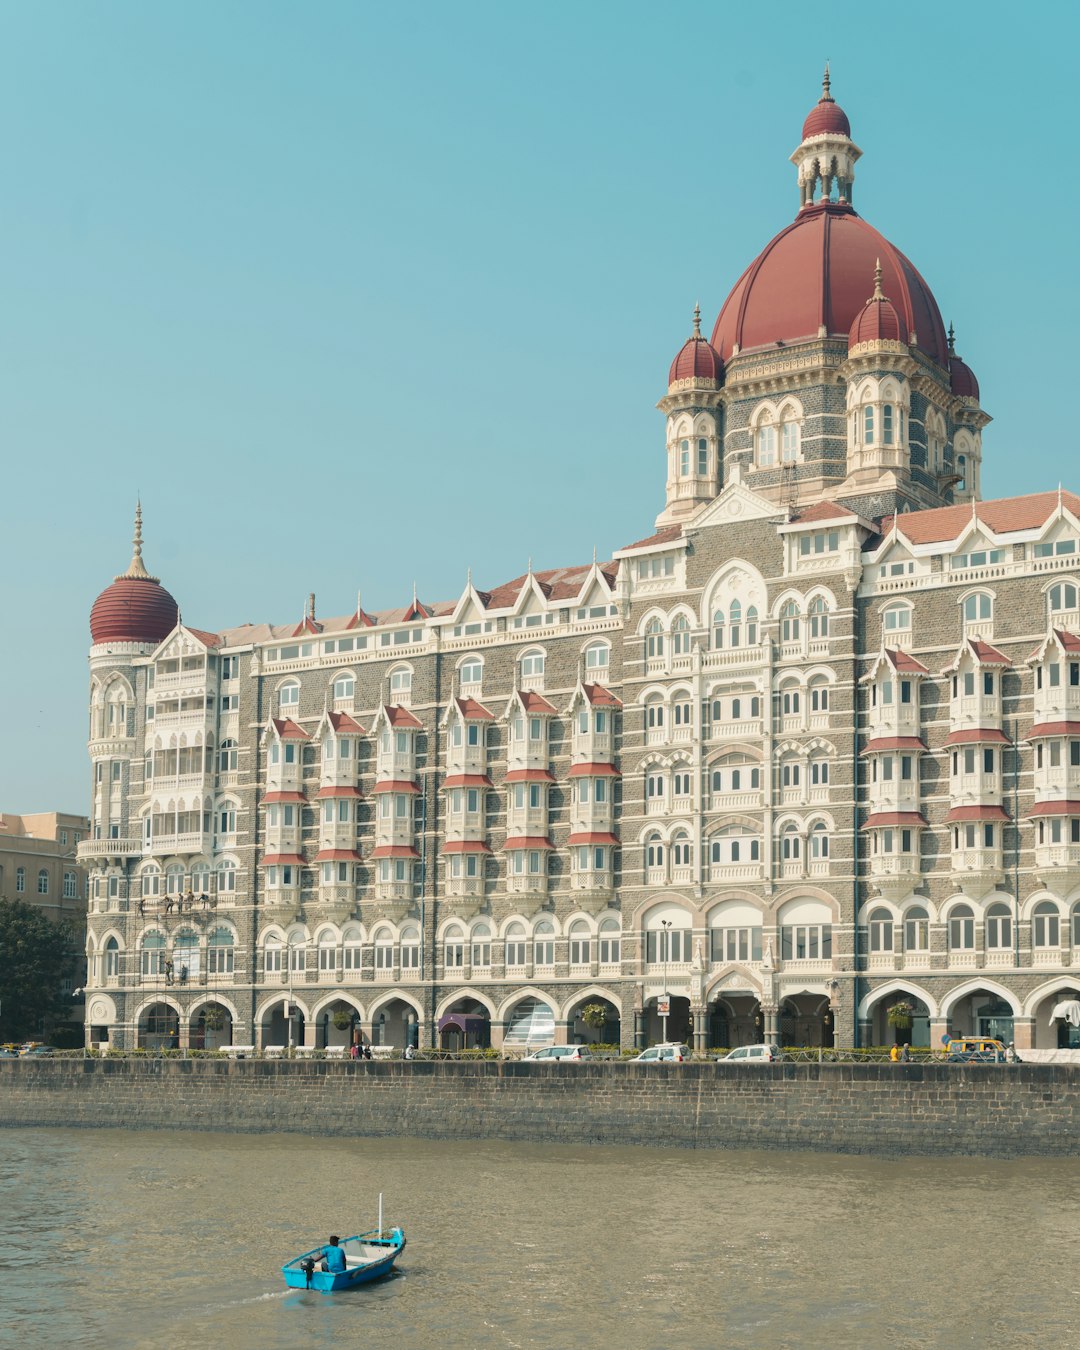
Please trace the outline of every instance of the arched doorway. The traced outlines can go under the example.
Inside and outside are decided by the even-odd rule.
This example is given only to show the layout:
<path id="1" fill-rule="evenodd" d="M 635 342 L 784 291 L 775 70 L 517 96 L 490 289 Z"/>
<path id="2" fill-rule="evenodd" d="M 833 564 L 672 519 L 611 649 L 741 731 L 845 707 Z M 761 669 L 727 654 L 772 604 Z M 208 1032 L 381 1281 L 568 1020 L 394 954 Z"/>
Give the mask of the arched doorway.
<path id="1" fill-rule="evenodd" d="M 155 1003 L 144 1010 L 139 1019 L 138 1032 L 138 1046 L 149 1049 L 174 1049 L 179 1047 L 179 1016 L 172 1007 L 164 1003 Z"/>
<path id="2" fill-rule="evenodd" d="M 506 1048 L 522 1050 L 531 1050 L 553 1045 L 555 1038 L 555 1015 L 549 1004 L 536 997 L 526 997 L 517 1003 L 507 1016 L 503 1043 Z"/>
<path id="3" fill-rule="evenodd" d="M 490 1045 L 490 1019 L 487 1008 L 476 1000 L 464 999 L 458 1001 L 440 1017 L 438 1024 L 439 1044 L 440 1048 L 451 1052 L 475 1048 L 485 1048 Z"/>
<path id="4" fill-rule="evenodd" d="M 993 1037 L 1007 1044 L 1014 1039 L 1014 1012 L 1012 1006 L 998 990 L 978 988 L 966 994 L 952 1005 L 948 1018 L 950 1032 L 954 1036 L 978 1036 Z"/>
<path id="5" fill-rule="evenodd" d="M 782 1047 L 807 1048 L 831 1047 L 833 1043 L 829 999 L 823 995 L 804 992 L 785 998 L 780 1011 L 780 1034 Z"/>
<path id="6" fill-rule="evenodd" d="M 693 1026 L 689 998 L 671 993 L 654 997 L 648 1002 L 645 1008 L 647 1044 L 656 1044 L 666 1041 L 692 1044 Z M 662 1012 L 665 997 L 667 1001 L 668 1012 L 665 1020 Z"/>
<path id="7" fill-rule="evenodd" d="M 317 1045 L 321 1048 L 350 1046 L 355 1043 L 361 1043 L 363 1039 L 361 1028 L 361 1015 L 353 1005 L 343 1000 L 339 1000 L 324 1008 L 317 1018 Z"/>
<path id="8" fill-rule="evenodd" d="M 895 1044 L 924 1048 L 930 1047 L 930 1015 L 927 1003 L 911 989 L 894 989 L 878 998 L 870 1010 L 870 1044 L 874 1046 L 891 1046 Z M 906 1004 L 911 1019 L 905 1025 L 903 1009 Z M 890 1010 L 896 1009 L 895 1015 L 890 1019 Z"/>
<path id="9" fill-rule="evenodd" d="M 282 1046 L 288 1048 L 303 1045 L 306 1022 L 304 1011 L 294 1000 L 281 999 L 264 1011 L 260 1025 L 262 1046 Z"/>
<path id="10" fill-rule="evenodd" d="M 709 1005 L 708 1015 L 709 1021 L 707 1042 L 710 1050 L 730 1049 L 745 1045 L 760 1043 L 763 1039 L 763 1017 L 758 999 L 753 993 L 738 994 L 726 993 Z"/>
<path id="11" fill-rule="evenodd" d="M 191 1049 L 213 1050 L 232 1044 L 232 1019 L 228 1009 L 219 1003 L 204 1004 L 197 1012 L 189 1031 Z"/>
<path id="12" fill-rule="evenodd" d="M 1061 1016 L 1050 1022 L 1051 1013 L 1061 1003 L 1080 1002 L 1080 984 L 1054 989 L 1033 1006 L 1033 1049 L 1061 1049 L 1080 1050 L 1080 1026 L 1075 1026 L 1065 1017 Z"/>
<path id="13" fill-rule="evenodd" d="M 568 1039 L 570 1044 L 593 1044 L 620 1045 L 621 1023 L 619 1010 L 610 1000 L 594 994 L 585 997 L 568 1011 Z"/>
<path id="14" fill-rule="evenodd" d="M 394 1046 L 400 1053 L 408 1044 L 416 1048 L 418 1044 L 418 1016 L 414 1007 L 403 999 L 394 998 L 372 1011 L 371 1040 L 373 1045 Z"/>

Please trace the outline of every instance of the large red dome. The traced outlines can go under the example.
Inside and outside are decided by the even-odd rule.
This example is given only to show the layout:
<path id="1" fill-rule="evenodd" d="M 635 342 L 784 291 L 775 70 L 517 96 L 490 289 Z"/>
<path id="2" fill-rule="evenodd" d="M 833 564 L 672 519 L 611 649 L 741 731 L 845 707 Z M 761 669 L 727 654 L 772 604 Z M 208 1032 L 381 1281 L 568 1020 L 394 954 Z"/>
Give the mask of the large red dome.
<path id="1" fill-rule="evenodd" d="M 939 309 L 931 291 L 911 262 L 847 204 L 821 203 L 804 207 L 794 222 L 774 238 L 742 275 L 725 303 L 713 331 L 712 345 L 726 364 L 736 345 L 742 350 L 817 338 L 821 333 L 846 340 L 853 323 L 866 303 L 868 286 L 878 257 L 881 261 L 883 287 L 902 322 L 906 342 L 914 332 L 918 348 L 946 369 L 948 365 L 947 341 Z"/>
<path id="2" fill-rule="evenodd" d="M 129 576 L 120 576 L 98 596 L 91 610 L 90 621 L 92 641 L 96 644 L 109 641 L 124 641 L 158 643 L 175 629 L 178 618 L 178 605 L 170 593 L 154 579 Z"/>

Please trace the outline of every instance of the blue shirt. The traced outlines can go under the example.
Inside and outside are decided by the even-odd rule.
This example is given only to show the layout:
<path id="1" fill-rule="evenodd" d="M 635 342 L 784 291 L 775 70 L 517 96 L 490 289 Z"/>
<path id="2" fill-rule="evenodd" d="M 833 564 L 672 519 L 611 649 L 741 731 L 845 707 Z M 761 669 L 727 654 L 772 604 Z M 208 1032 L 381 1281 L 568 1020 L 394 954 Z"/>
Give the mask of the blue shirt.
<path id="1" fill-rule="evenodd" d="M 338 1273 L 346 1271 L 346 1260 L 344 1250 L 339 1246 L 328 1246 L 323 1250 L 327 1263 L 328 1273 Z"/>

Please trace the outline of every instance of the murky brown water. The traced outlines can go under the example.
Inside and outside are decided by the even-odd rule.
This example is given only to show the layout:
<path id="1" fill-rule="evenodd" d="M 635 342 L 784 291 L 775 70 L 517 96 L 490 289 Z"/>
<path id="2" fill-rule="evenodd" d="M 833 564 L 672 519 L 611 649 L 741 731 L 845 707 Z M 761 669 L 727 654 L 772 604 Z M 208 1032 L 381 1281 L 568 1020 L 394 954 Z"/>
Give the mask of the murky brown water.
<path id="1" fill-rule="evenodd" d="M 1076 1343 L 1080 1330 L 1077 1236 L 1080 1232 L 1080 1167 L 1075 1160 L 905 1162 L 823 1156 L 332 1140 L 182 1133 L 0 1129 L 0 1346 L 256 1349 L 369 1346 L 410 1350 L 519 1347 L 523 1350 L 708 1350 L 714 1347 L 1058 1347 Z M 403 1222 L 409 1241 L 399 1277 L 335 1297 L 283 1291 L 279 1264 L 332 1230 L 345 1233 L 373 1224 L 378 1190 L 386 1192 L 387 1219 Z"/>

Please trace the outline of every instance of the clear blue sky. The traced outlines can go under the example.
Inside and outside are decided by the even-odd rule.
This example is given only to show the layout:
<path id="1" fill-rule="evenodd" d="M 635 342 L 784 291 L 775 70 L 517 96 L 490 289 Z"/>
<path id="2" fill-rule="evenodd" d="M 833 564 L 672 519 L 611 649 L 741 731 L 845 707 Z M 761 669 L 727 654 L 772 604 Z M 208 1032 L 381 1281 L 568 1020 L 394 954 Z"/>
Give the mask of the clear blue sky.
<path id="1" fill-rule="evenodd" d="M 698 299 L 710 326 L 737 274 L 798 208 L 791 154 L 829 58 L 834 89 L 861 148 L 857 208 L 912 258 L 934 290 L 995 419 L 984 438 L 984 494 L 1001 495 L 1078 480 L 1071 415 L 1031 416 L 1071 401 L 1074 368 L 1078 6 L 916 3 L 892 12 L 863 4 L 441 3 L 0 2 L 0 434 L 5 489 L 0 564 L 5 642 L 0 677 L 6 724 L 0 807 L 86 810 L 86 618 L 95 594 L 127 565 L 134 496 L 142 491 L 148 560 L 197 627 L 298 618 L 311 589 L 323 614 L 348 612 L 360 587 L 370 608 L 459 593 L 470 564 L 481 587 L 538 567 L 585 561 L 649 532 L 664 495 L 663 420 L 653 408 Z"/>

